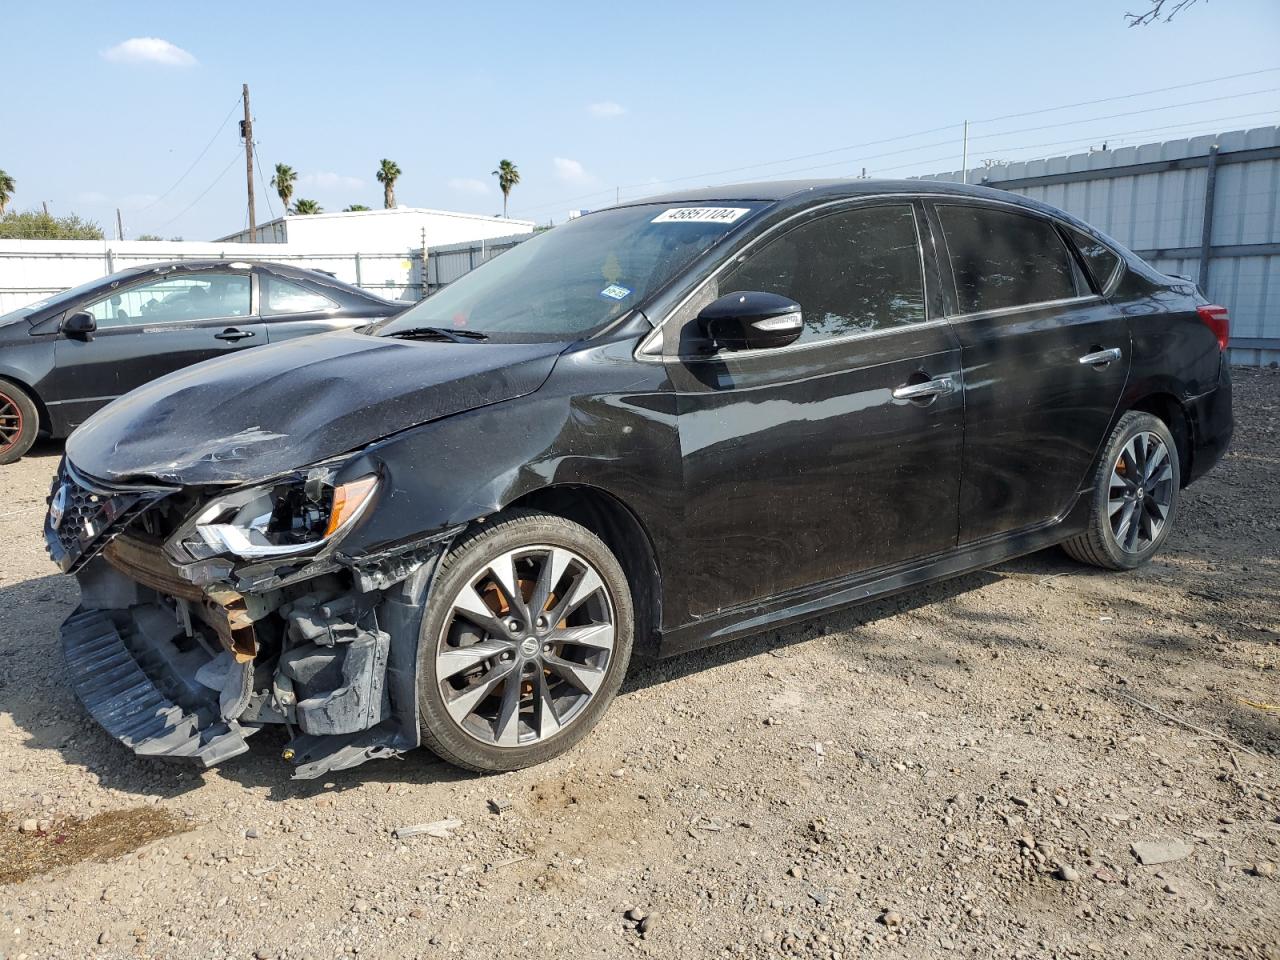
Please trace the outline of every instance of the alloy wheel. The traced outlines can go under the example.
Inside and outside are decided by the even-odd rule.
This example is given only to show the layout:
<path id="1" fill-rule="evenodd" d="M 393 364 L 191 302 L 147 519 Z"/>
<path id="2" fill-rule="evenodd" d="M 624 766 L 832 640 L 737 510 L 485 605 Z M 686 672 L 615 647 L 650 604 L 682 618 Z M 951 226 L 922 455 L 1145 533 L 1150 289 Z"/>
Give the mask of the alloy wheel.
<path id="1" fill-rule="evenodd" d="M 22 435 L 24 423 L 23 413 L 15 400 L 4 393 L 0 393 L 0 454 L 17 444 Z"/>
<path id="2" fill-rule="evenodd" d="M 1117 544 L 1127 553 L 1143 553 L 1158 538 L 1168 518 L 1173 498 L 1173 471 L 1168 448 L 1160 437 L 1150 432 L 1139 432 L 1124 445 L 1112 468 L 1108 501 L 1108 513 L 1112 533 Z"/>
<path id="3" fill-rule="evenodd" d="M 608 672 L 616 637 L 615 608 L 599 572 L 579 554 L 561 546 L 535 545 L 503 553 L 466 582 L 453 598 L 439 637 L 436 654 L 436 677 L 447 713 L 466 734 L 490 746 L 513 747 L 544 741 L 576 720 L 601 687 Z"/>

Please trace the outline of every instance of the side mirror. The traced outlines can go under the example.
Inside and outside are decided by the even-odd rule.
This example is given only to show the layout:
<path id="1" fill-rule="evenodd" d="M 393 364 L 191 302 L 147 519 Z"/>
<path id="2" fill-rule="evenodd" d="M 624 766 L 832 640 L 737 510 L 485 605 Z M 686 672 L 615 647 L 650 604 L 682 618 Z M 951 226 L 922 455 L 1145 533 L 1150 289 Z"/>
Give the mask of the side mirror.
<path id="1" fill-rule="evenodd" d="M 803 318 L 801 305 L 786 297 L 765 292 L 739 291 L 724 296 L 711 303 L 700 312 L 698 319 L 702 332 L 720 348 L 729 351 L 783 347 L 797 341 L 803 329 Z"/>
<path id="2" fill-rule="evenodd" d="M 87 312 L 81 312 L 70 315 L 64 322 L 61 330 L 68 338 L 87 342 L 91 341 L 96 330 L 96 322 L 93 316 Z"/>

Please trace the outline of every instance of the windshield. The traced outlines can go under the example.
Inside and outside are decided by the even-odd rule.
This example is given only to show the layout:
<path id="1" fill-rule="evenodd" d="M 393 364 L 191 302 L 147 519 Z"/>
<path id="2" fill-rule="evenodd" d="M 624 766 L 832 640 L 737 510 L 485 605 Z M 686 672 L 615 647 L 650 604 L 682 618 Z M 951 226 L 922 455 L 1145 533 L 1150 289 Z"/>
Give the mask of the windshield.
<path id="1" fill-rule="evenodd" d="M 108 283 L 114 278 L 117 283 L 140 272 L 135 267 L 108 277 L 99 277 L 36 302 L 28 304 L 0 316 L 0 323 L 8 322 L 67 304 Z"/>
<path id="2" fill-rule="evenodd" d="M 758 210 L 761 205 L 742 201 L 730 206 L 651 204 L 607 210 L 581 217 L 531 238 L 472 271 L 395 318 L 371 328 L 368 332 L 382 336 L 404 336 L 427 327 L 443 328 L 507 342 L 534 342 L 578 339 L 587 336 L 631 310 L 673 278 L 696 257 Z"/>

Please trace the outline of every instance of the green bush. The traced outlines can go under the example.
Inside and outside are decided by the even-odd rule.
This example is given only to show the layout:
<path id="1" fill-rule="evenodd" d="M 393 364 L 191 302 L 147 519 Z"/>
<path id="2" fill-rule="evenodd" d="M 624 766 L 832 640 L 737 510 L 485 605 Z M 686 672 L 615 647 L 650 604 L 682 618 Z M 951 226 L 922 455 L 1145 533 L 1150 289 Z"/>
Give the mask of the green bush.
<path id="1" fill-rule="evenodd" d="M 0 217 L 0 239 L 103 239 L 103 232 L 97 223 L 85 220 L 74 214 L 63 217 L 55 217 L 42 211 L 9 212 Z"/>

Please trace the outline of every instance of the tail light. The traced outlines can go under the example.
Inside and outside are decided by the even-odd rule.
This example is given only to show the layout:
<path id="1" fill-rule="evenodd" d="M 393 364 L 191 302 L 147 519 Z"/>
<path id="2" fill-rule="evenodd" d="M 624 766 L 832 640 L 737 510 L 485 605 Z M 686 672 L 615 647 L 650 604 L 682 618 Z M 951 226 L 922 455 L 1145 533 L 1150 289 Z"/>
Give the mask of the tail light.
<path id="1" fill-rule="evenodd" d="M 1215 334 L 1220 350 L 1226 350 L 1230 339 L 1230 323 L 1228 309 L 1220 305 L 1203 305 L 1196 308 L 1201 321 Z"/>

